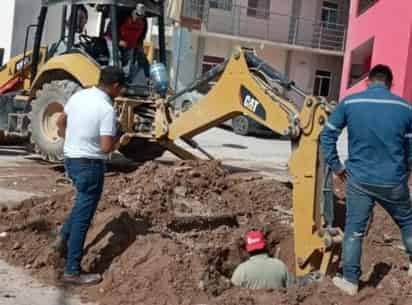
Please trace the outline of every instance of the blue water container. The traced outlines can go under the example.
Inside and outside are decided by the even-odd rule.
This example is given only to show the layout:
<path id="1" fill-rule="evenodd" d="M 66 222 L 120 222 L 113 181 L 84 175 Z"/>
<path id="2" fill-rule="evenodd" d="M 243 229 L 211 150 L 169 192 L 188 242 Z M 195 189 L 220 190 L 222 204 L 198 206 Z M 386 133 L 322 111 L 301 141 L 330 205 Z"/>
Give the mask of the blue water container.
<path id="1" fill-rule="evenodd" d="M 169 80 L 168 73 L 166 67 L 163 63 L 155 63 L 151 65 L 150 74 L 153 84 L 154 88 L 157 93 L 161 95 L 165 95 L 167 93 L 169 86 Z"/>

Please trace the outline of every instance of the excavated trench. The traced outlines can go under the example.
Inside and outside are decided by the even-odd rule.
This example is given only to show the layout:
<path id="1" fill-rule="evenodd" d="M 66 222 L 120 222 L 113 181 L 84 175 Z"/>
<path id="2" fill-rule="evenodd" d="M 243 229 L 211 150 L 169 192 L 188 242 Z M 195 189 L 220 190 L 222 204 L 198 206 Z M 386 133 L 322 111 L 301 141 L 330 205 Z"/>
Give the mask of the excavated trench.
<path id="1" fill-rule="evenodd" d="M 254 291 L 232 287 L 229 280 L 236 266 L 247 258 L 244 248 L 242 237 L 246 231 L 257 228 L 265 230 L 271 254 L 280 258 L 292 269 L 294 264 L 292 219 L 290 215 L 291 203 L 291 189 L 284 185 L 257 177 L 247 178 L 228 172 L 219 162 L 211 161 L 207 162 L 182 161 L 172 164 L 153 162 L 147 163 L 134 172 L 108 177 L 103 198 L 87 238 L 82 268 L 86 271 L 103 273 L 104 281 L 96 287 L 75 288 L 74 292 L 103 305 L 122 304 L 126 305 L 143 304 L 188 304 L 307 304 L 320 305 L 345 304 L 403 305 L 412 304 L 412 283 L 406 275 L 407 259 L 398 246 L 399 236 L 397 229 L 383 211 L 378 208 L 364 246 L 362 289 L 358 297 L 352 298 L 344 296 L 332 286 L 330 279 L 309 287 L 275 291 Z M 0 229 L 7 232 L 7 237 L 0 238 L 0 256 L 14 264 L 22 266 L 47 283 L 58 284 L 64 261 L 47 248 L 58 228 L 62 224 L 72 205 L 74 194 L 72 190 L 65 194 L 26 201 L 14 209 L 0 209 Z"/>

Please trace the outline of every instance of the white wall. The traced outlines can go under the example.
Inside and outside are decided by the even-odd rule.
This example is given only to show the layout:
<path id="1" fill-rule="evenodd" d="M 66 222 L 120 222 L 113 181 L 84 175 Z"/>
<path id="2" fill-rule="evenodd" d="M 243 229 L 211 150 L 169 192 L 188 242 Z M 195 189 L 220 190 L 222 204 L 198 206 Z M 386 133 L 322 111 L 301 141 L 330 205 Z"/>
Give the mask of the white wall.
<path id="1" fill-rule="evenodd" d="M 0 14 L 0 29 L 1 27 L 0 36 L 0 48 L 5 48 L 4 60 L 5 63 L 10 57 L 11 47 L 13 34 L 14 14 L 15 0 L 2 0 Z"/>
<path id="2" fill-rule="evenodd" d="M 23 53 L 24 49 L 25 37 L 26 33 L 26 29 L 28 25 L 37 23 L 37 18 L 39 14 L 41 5 L 41 0 L 15 0 L 15 17 L 13 23 L 13 35 L 11 49 L 11 56 L 15 56 Z M 32 29 L 30 33 L 28 47 L 29 51 L 32 48 L 35 35 L 36 29 Z"/>
<path id="3" fill-rule="evenodd" d="M 274 68 L 279 71 L 283 73 L 286 71 L 286 65 L 287 51 L 283 49 L 277 48 L 270 46 L 265 46 L 262 48 L 256 48 L 256 49 L 258 56 L 264 60 Z"/>
<path id="4" fill-rule="evenodd" d="M 196 71 L 196 67 L 198 46 L 198 42 L 199 38 L 191 33 L 184 28 L 181 32 L 180 29 L 175 29 L 174 37 L 172 43 L 172 56 L 170 66 L 171 87 L 177 91 L 178 91 L 185 87 L 189 84 L 195 79 Z"/>
<path id="5" fill-rule="evenodd" d="M 49 7 L 44 31 L 43 36 L 43 43 L 48 45 L 59 40 L 61 31 L 61 21 L 62 11 L 63 5 L 54 5 L 56 6 Z"/>
<path id="6" fill-rule="evenodd" d="M 230 54 L 232 48 L 233 42 L 230 40 L 223 39 L 219 38 L 207 38 L 205 44 L 205 50 L 203 55 L 220 57 L 225 58 Z"/>

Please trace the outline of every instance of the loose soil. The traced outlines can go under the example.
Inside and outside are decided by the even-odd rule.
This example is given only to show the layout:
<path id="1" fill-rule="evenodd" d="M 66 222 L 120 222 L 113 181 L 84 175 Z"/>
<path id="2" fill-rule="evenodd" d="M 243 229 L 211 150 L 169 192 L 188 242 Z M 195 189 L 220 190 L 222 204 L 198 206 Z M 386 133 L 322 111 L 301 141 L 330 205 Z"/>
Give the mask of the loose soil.
<path id="1" fill-rule="evenodd" d="M 399 234 L 394 224 L 381 209 L 377 209 L 364 245 L 362 289 L 358 296 L 353 298 L 345 296 L 333 287 L 329 278 L 305 288 L 293 287 L 287 290 L 271 291 L 254 291 L 232 287 L 229 280 L 234 268 L 248 257 L 243 249 L 242 237 L 246 231 L 256 228 L 263 229 L 266 233 L 272 255 L 278 255 L 293 271 L 294 265 L 292 220 L 289 215 L 278 210 L 291 210 L 291 190 L 287 185 L 257 177 L 246 177 L 228 171 L 219 162 L 179 161 L 171 164 L 148 162 L 134 172 L 107 177 L 104 195 L 88 235 L 82 267 L 86 271 L 103 273 L 104 281 L 96 287 L 74 288 L 74 292 L 87 299 L 104 305 L 115 304 L 128 305 L 143 304 L 148 305 L 253 304 L 307 304 L 319 305 L 346 304 L 403 305 L 412 304 L 412 282 L 407 276 L 408 261 L 402 249 Z M 0 214 L 0 231 L 7 231 L 7 237 L 0 238 L 0 256 L 10 262 L 28 269 L 37 277 L 46 282 L 58 285 L 58 279 L 62 271 L 63 260 L 50 251 L 48 246 L 70 210 L 75 194 L 71 189 L 48 197 L 26 200 L 13 209 L 2 208 Z M 338 191 L 340 202 L 337 209 L 341 216 L 344 209 L 342 193 Z"/>

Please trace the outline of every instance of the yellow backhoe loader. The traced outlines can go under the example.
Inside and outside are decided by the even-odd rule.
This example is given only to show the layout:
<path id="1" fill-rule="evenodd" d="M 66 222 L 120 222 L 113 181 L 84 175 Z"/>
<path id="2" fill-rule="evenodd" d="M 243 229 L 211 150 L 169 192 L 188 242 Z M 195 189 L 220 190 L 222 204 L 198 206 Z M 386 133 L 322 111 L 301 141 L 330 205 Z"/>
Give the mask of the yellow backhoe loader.
<path id="1" fill-rule="evenodd" d="M 168 150 L 183 159 L 196 159 L 197 156 L 178 143 L 182 141 L 201 152 L 207 157 L 212 157 L 192 138 L 203 132 L 239 115 L 247 116 L 270 129 L 291 139 L 293 150 L 289 166 L 293 179 L 293 207 L 295 236 L 296 275 L 301 276 L 317 269 L 326 274 L 332 266 L 331 262 L 339 252 L 342 232 L 334 227 L 332 194 L 330 188 L 330 176 L 326 173 L 319 149 L 319 135 L 332 107 L 325 99 L 307 95 L 257 56 L 254 52 L 236 48 L 231 57 L 205 74 L 182 91 L 169 97 L 164 90 L 159 90 L 159 83 L 166 81 L 156 72 L 149 87 L 134 89 L 127 94 L 116 99 L 115 104 L 122 133 L 119 150 L 127 157 L 137 161 L 152 160 Z M 102 20 L 110 19 L 113 42 L 114 63 L 120 65 L 117 47 L 118 36 L 116 26 L 119 9 L 144 8 L 147 17 L 158 18 L 160 63 L 165 63 L 164 7 L 162 1 L 112 0 L 89 1 L 79 0 L 44 0 L 37 26 L 34 48 L 6 64 L 0 72 L 0 116 L 8 122 L 2 126 L 6 134 L 30 136 L 39 153 L 52 162 L 62 159 L 63 141 L 57 134 L 56 120 L 70 96 L 79 89 L 95 85 L 99 77 L 101 67 L 107 64 L 100 54 L 95 54 L 104 31 L 103 26 L 99 37 L 79 36 L 80 43 L 75 42 L 76 14 L 79 5 L 92 4 L 96 10 L 101 10 Z M 41 47 L 43 28 L 49 6 L 64 4 L 61 42 L 66 46 L 62 53 L 57 52 L 59 46 Z M 176 98 L 213 80 L 216 82 L 208 94 L 184 113 L 176 114 L 171 105 Z M 296 91 L 306 99 L 300 112 L 291 100 L 284 98 L 279 92 L 279 88 Z M 66 38 L 66 12 L 69 3 L 71 14 L 68 33 Z"/>
<path id="2" fill-rule="evenodd" d="M 69 97 L 79 89 L 96 85 L 99 78 L 101 69 L 112 61 L 113 65 L 124 68 L 119 43 L 119 27 L 123 20 L 135 10 L 146 18 L 157 19 L 158 35 L 159 62 L 166 64 L 166 48 L 164 14 L 165 9 L 163 1 L 155 0 L 43 0 L 37 24 L 27 26 L 24 53 L 13 58 L 0 69 L 0 141 L 10 138 L 30 139 L 38 153 L 47 161 L 60 161 L 63 157 L 62 152 L 63 140 L 57 136 L 56 121 Z M 61 12 L 61 31 L 59 40 L 48 46 L 42 46 L 41 42 L 44 35 L 47 18 L 50 14 L 56 14 L 57 10 Z M 146 85 L 142 69 L 135 74 L 126 91 L 127 96 L 133 99 L 153 97 L 151 88 Z M 79 16 L 86 7 L 99 13 L 98 35 L 91 37 L 80 30 Z M 164 151 L 139 138 L 120 148 L 130 158 L 141 161 L 134 153 L 137 146 L 140 150 L 148 149 L 148 155 L 159 156 Z M 153 104 L 147 103 L 137 109 L 145 119 L 133 127 L 135 131 L 147 130 L 154 108 Z M 149 64 L 154 59 L 153 43 L 145 43 L 144 48 Z M 29 37 L 32 29 L 36 29 L 32 51 L 28 49 Z"/>

